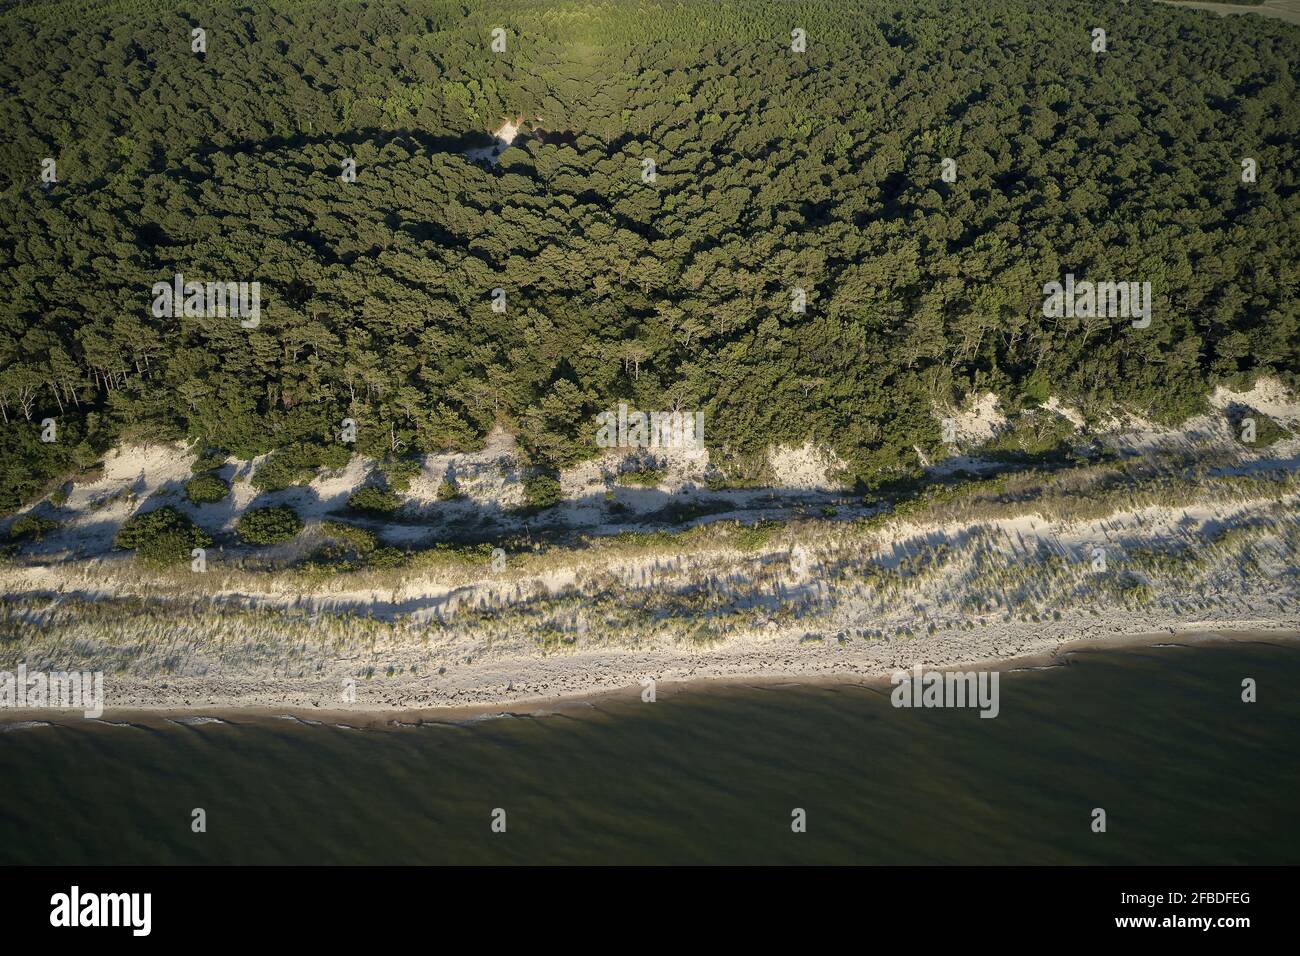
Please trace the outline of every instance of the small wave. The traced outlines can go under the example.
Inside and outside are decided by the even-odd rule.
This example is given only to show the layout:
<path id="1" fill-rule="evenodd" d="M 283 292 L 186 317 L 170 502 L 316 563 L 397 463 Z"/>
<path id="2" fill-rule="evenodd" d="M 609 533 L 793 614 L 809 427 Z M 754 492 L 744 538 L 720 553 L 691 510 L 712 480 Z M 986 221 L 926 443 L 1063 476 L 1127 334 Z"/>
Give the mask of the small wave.
<path id="1" fill-rule="evenodd" d="M 289 714 L 283 714 L 281 715 L 276 715 L 278 719 L 283 719 L 310 726 L 323 726 L 323 722 L 304 718 Z"/>
<path id="2" fill-rule="evenodd" d="M 92 722 L 106 726 L 131 728 L 136 729 L 145 729 L 138 725 L 128 722 L 117 722 L 96 718 L 86 718 Z"/>
<path id="3" fill-rule="evenodd" d="M 185 726 L 197 726 L 207 724 L 224 724 L 227 722 L 218 718 L 207 716 L 191 716 L 193 717 L 168 718 L 169 722 Z"/>
<path id="4" fill-rule="evenodd" d="M 20 730 L 30 729 L 40 727 L 52 727 L 53 723 L 42 721 L 16 721 L 18 722 L 0 724 L 0 732 L 5 733 Z"/>
<path id="5" fill-rule="evenodd" d="M 457 722 L 458 724 L 463 726 L 487 721 L 503 719 L 517 719 L 525 717 L 531 717 L 531 714 L 520 714 L 508 712 L 498 712 L 494 713 L 488 713 L 478 714 Z"/>

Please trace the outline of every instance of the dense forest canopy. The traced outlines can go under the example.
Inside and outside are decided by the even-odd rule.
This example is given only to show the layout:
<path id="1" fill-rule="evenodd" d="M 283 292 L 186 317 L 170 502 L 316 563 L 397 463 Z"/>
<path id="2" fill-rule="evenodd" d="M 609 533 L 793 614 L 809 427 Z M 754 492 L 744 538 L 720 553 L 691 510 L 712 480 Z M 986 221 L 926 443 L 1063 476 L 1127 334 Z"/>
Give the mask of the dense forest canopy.
<path id="1" fill-rule="evenodd" d="M 497 423 L 515 431 L 531 464 L 554 468 L 595 453 L 593 415 L 622 401 L 643 409 L 703 409 L 714 458 L 738 468 L 771 442 L 831 444 L 865 486 L 917 470 L 920 452 L 941 445 L 934 405 L 989 388 L 1013 409 L 1055 395 L 1091 410 L 1120 404 L 1168 421 L 1196 411 L 1210 387 L 1269 371 L 1295 386 L 1300 365 L 1298 172 L 1300 28 L 1252 16 L 1226 18 L 1155 4 L 1025 0 L 909 0 L 899 3 L 659 0 L 215 4 L 138 0 L 85 4 L 17 3 L 0 14 L 0 261 L 0 510 L 11 510 L 123 439 L 186 439 L 242 457 L 287 448 L 306 466 L 335 461 L 340 420 L 357 421 L 356 452 L 379 456 L 476 447 Z M 1151 282 L 1153 322 L 1143 330 L 1126 319 L 1043 316 L 1043 286 L 1068 274 L 1087 279 Z M 180 273 L 188 279 L 261 282 L 261 321 L 252 329 L 229 317 L 154 315 L 152 287 Z M 463 153 L 518 116 L 523 131 L 494 167 L 470 161 Z M 40 442 L 43 419 L 57 419 L 59 441 Z M 56 160 L 57 182 L 42 182 L 43 158 Z M 793 28 L 806 30 L 806 52 L 791 51 Z M 793 289 L 807 290 L 806 312 L 791 310 Z M 1243 182 L 1242 159 L 1256 160 L 1257 181 Z M 493 29 L 505 29 L 506 51 L 492 51 Z M 956 160 L 955 182 L 940 177 L 944 158 Z M 1106 30 L 1106 52 L 1093 52 L 1095 27 Z M 193 53 L 193 29 L 205 31 L 206 52 Z M 493 311 L 492 289 L 505 289 L 505 312 Z"/>

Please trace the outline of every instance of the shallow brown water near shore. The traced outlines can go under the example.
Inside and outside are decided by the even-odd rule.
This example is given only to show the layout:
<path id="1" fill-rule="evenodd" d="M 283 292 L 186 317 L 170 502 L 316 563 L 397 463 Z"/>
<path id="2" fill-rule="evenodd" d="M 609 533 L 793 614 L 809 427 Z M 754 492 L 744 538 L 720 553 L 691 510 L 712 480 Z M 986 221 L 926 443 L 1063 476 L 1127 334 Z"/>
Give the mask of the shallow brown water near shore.
<path id="1" fill-rule="evenodd" d="M 1300 781 L 1300 646 L 1280 636 L 1204 642 L 1171 637 L 1165 647 L 1087 647 L 1001 675 L 999 717 L 982 720 L 975 709 L 908 710 L 891 707 L 887 685 L 856 683 L 780 684 L 672 687 L 651 705 L 629 692 L 501 717 L 488 712 L 448 714 L 415 727 L 402 715 L 370 715 L 345 727 L 260 715 L 225 717 L 222 723 L 176 723 L 157 713 L 123 726 L 83 722 L 0 733 L 0 862 L 433 863 L 657 862 L 1002 863 L 1300 863 L 1300 818 L 1293 798 Z M 1244 677 L 1258 681 L 1258 703 L 1240 701 Z M 1090 832 L 1091 812 L 1107 809 L 1107 833 Z M 207 811 L 207 833 L 191 832 L 192 809 Z M 807 833 L 790 832 L 795 807 L 807 811 Z M 492 811 L 506 810 L 507 832 L 491 832 Z"/>

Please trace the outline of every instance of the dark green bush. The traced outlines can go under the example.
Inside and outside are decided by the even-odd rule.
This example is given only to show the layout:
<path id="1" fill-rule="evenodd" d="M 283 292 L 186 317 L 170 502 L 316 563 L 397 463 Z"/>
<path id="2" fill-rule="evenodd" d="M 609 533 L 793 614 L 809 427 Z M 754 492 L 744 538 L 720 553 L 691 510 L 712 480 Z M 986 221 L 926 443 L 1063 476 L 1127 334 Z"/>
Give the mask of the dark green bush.
<path id="1" fill-rule="evenodd" d="M 274 506 L 249 510 L 236 522 L 236 532 L 243 541 L 250 544 L 265 545 L 277 543 L 291 539 L 303 529 L 303 521 L 293 509 L 287 506 Z"/>
<path id="2" fill-rule="evenodd" d="M 114 539 L 114 548 L 120 550 L 135 550 L 139 557 L 149 563 L 157 565 L 172 564 L 189 557 L 192 549 L 205 547 L 211 544 L 211 538 L 184 515 L 170 505 L 147 512 L 134 514 L 124 522 Z"/>
<path id="3" fill-rule="evenodd" d="M 1239 406 L 1228 409 L 1227 415 L 1237 441 L 1258 449 L 1266 448 L 1278 441 L 1291 436 L 1289 430 L 1270 417 L 1251 408 Z M 1255 431 L 1254 442 L 1244 442 L 1243 431 L 1246 419 L 1253 419 Z"/>
<path id="4" fill-rule="evenodd" d="M 351 456 L 351 451 L 346 445 L 335 443 L 322 445 L 305 443 L 297 443 L 273 452 L 258 468 L 251 481 L 252 486 L 260 491 L 274 491 L 309 482 L 319 469 L 341 468 L 346 465 Z"/>
<path id="5" fill-rule="evenodd" d="M 393 491 L 375 486 L 365 486 L 350 495 L 348 501 L 348 507 L 355 511 L 383 516 L 391 514 L 402 504 L 401 499 Z"/>
<path id="6" fill-rule="evenodd" d="M 15 541 L 24 539 L 39 540 L 47 533 L 51 532 L 60 527 L 60 522 L 31 514 L 27 514 L 20 517 L 13 522 L 8 533 L 10 539 Z"/>
<path id="7" fill-rule="evenodd" d="M 560 502 L 563 497 L 560 482 L 554 477 L 548 474 L 537 474 L 525 480 L 523 489 L 526 503 L 530 508 L 539 509 L 550 507 Z"/>
<path id="8" fill-rule="evenodd" d="M 205 449 L 203 453 L 197 458 L 191 466 L 192 473 L 197 475 L 214 470 L 226 464 L 229 458 L 228 452 L 218 449 Z"/>
<path id="9" fill-rule="evenodd" d="M 185 484 L 187 498 L 195 504 L 203 504 L 214 503 L 222 500 L 229 494 L 230 488 L 225 482 L 214 474 L 199 474 Z"/>
<path id="10" fill-rule="evenodd" d="M 422 466 L 418 459 L 405 457 L 387 459 L 382 466 L 382 470 L 386 486 L 395 492 L 404 493 L 409 489 L 410 482 L 421 473 Z"/>

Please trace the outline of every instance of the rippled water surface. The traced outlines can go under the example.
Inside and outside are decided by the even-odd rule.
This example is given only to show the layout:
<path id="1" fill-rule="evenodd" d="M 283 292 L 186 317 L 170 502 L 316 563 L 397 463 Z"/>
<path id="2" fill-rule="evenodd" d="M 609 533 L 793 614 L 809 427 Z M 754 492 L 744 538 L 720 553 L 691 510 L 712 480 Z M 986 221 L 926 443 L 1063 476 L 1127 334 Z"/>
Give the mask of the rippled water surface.
<path id="1" fill-rule="evenodd" d="M 632 693 L 549 716 L 506 717 L 402 729 L 351 730 L 279 720 L 113 727 L 83 721 L 0 733 L 0 863 L 612 863 L 705 862 L 912 863 L 1300 863 L 1300 643 L 1263 636 L 1253 641 L 1075 652 L 1067 666 L 1002 674 L 1000 716 L 981 720 L 974 710 L 895 710 L 883 688 L 858 685 L 687 688 L 645 705 Z M 1241 702 L 1241 681 L 1258 681 L 1258 703 Z M 791 833 L 792 809 L 807 811 L 807 833 Z M 191 832 L 191 811 L 206 809 L 207 833 Z M 1091 813 L 1106 809 L 1107 833 L 1090 832 Z M 489 828 L 495 807 L 506 811 L 506 833 Z"/>

